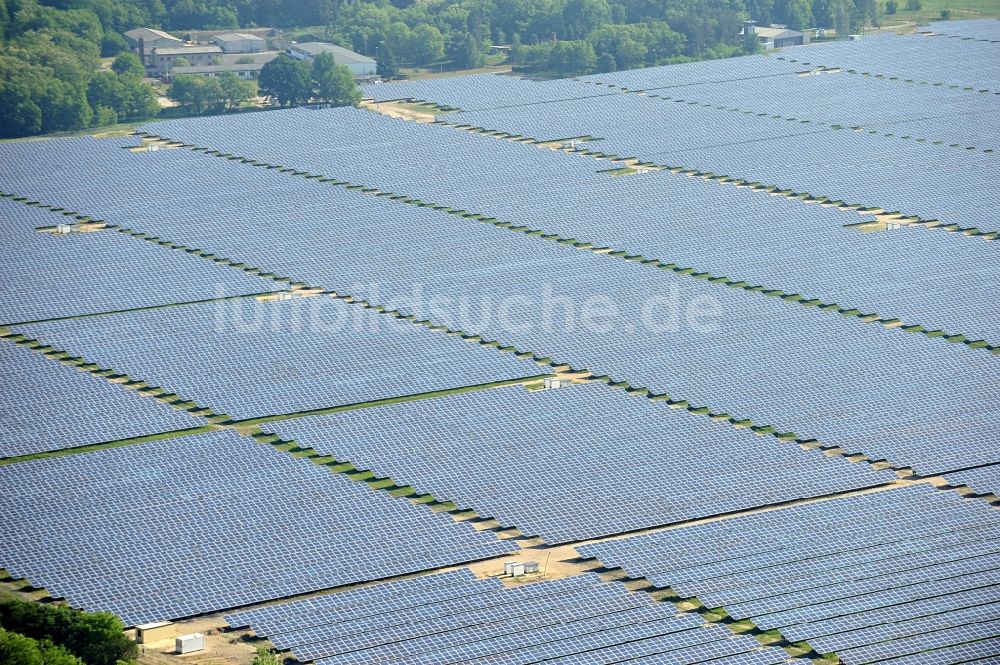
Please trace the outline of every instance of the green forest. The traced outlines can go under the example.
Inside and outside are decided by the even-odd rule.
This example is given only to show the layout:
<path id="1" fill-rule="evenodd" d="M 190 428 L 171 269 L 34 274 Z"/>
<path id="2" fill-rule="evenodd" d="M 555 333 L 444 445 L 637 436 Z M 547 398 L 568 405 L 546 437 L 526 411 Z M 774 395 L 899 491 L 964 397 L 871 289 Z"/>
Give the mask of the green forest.
<path id="1" fill-rule="evenodd" d="M 510 61 L 517 71 L 553 76 L 616 70 L 743 54 L 739 21 L 749 17 L 761 23 L 780 22 L 792 27 L 827 26 L 841 34 L 878 21 L 881 8 L 876 0 L 99 0 L 0 0 L 0 138 L 79 130 L 145 119 L 160 112 L 153 87 L 143 81 L 144 67 L 129 51 L 122 33 L 134 27 L 160 27 L 183 38 L 188 30 L 266 26 L 296 31 L 295 35 L 332 42 L 376 58 L 383 76 L 392 77 L 404 67 L 436 66 L 449 69 L 473 69 L 483 65 L 491 45 L 510 45 Z M 238 108 L 247 90 L 226 91 L 221 83 L 185 82 L 177 90 L 185 99 L 181 112 L 221 112 Z M 309 101 L 309 93 L 295 93 L 292 101 Z M 351 101 L 355 95 L 337 94 L 336 99 Z"/>
<path id="2" fill-rule="evenodd" d="M 124 634 L 124 626 L 119 618 L 108 612 L 88 613 L 63 606 L 11 599 L 0 599 L 0 663 L 7 665 L 134 665 L 138 652 L 137 644 Z"/>

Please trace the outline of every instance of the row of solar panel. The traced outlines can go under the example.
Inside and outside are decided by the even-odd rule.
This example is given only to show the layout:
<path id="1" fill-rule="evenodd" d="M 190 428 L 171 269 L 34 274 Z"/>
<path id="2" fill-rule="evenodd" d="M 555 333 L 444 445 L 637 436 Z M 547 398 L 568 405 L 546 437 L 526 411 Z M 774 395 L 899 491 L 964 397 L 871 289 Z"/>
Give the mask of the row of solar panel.
<path id="1" fill-rule="evenodd" d="M 961 236 L 908 230 L 865 235 L 841 225 L 867 219 L 820 207 L 668 173 L 655 173 L 625 178 L 594 178 L 594 173 L 577 173 L 582 160 L 414 123 L 395 127 L 396 121 L 358 112 L 342 111 L 287 113 L 287 119 L 274 118 L 254 134 L 271 140 L 226 138 L 244 133 L 227 118 L 213 130 L 203 127 L 197 140 L 262 159 L 280 158 L 270 151 L 280 143 L 282 161 L 289 160 L 301 168 L 492 216 L 516 225 L 525 225 L 720 275 L 891 318 L 976 339 L 1000 339 L 991 305 L 997 284 L 995 245 L 965 242 Z M 339 137 L 338 146 L 359 136 L 382 137 L 390 131 L 407 143 L 414 156 L 403 161 L 373 138 L 349 157 L 340 152 L 317 154 L 309 137 L 316 131 Z M 462 168 L 470 160 L 487 165 L 482 169 Z M 510 180 L 499 171 L 520 174 Z M 433 170 L 440 178 L 425 178 Z M 299 153 L 287 154 L 297 145 Z"/>
<path id="2" fill-rule="evenodd" d="M 996 460 L 974 442 L 976 427 L 988 427 L 994 415 L 986 401 L 989 357 L 971 358 L 968 352 L 842 321 L 803 308 L 628 265 L 443 214 L 334 188 L 180 151 L 138 155 L 114 149 L 131 159 L 163 163 L 203 181 L 198 189 L 168 190 L 163 212 L 144 213 L 139 208 L 122 214 L 143 215 L 155 232 L 169 232 L 182 242 L 365 298 L 548 356 L 684 399 L 857 450 L 911 464 L 928 474 Z M 146 353 L 137 340 L 102 342 L 101 323 L 82 321 L 25 330 L 32 335 L 61 329 L 62 345 L 90 359 L 162 385 L 239 418 L 334 405 L 310 394 L 272 403 L 268 392 L 253 396 L 233 395 L 226 374 L 207 379 L 190 368 L 182 379 L 173 375 L 174 355 L 157 360 L 139 359 Z M 705 296 L 724 306 L 730 331 L 751 324 L 771 331 L 763 341 L 715 331 L 710 337 L 696 330 L 659 329 L 668 313 L 656 308 L 651 323 L 648 308 L 670 294 L 678 308 Z M 251 200 L 256 210 L 227 224 L 174 210 L 173 201 L 188 198 L 191 191 L 207 192 L 218 184 L 222 201 Z M 266 341 L 248 331 L 208 332 L 209 321 L 192 322 L 166 314 L 134 314 L 137 327 L 160 317 L 183 346 L 188 336 L 253 337 L 252 346 L 278 348 L 279 340 Z M 314 200 L 317 207 L 350 204 L 351 217 L 334 226 L 301 214 L 277 227 L 265 213 L 269 202 L 290 215 L 286 200 Z M 578 316 L 589 301 L 606 309 L 609 296 L 622 326 L 602 331 L 584 330 Z M 232 318 L 275 311 L 236 302 L 192 311 L 230 312 Z M 882 437 L 878 431 L 909 429 L 913 422 L 926 422 L 936 438 Z M 748 380 L 744 394 L 730 377 L 736 365 L 774 378 Z M 823 356 L 819 349 L 842 348 L 835 362 L 817 374 L 814 358 Z M 706 372 L 688 353 L 708 354 L 730 358 Z M 225 364 L 232 372 L 259 366 L 234 350 Z M 822 406 L 818 414 L 803 416 L 799 406 L 804 398 Z M 569 302 L 573 326 L 550 305 Z M 668 351 L 662 344 L 664 331 L 684 342 Z M 78 334 L 88 326 L 93 330 L 93 344 L 82 345 Z M 400 211 L 407 224 L 379 217 L 384 211 Z M 912 366 L 917 353 L 922 368 L 948 365 L 948 371 L 903 368 Z M 518 296 L 502 309 L 504 321 L 493 315 L 509 296 Z M 872 403 L 858 406 L 857 394 L 871 394 Z M 910 408 L 899 405 L 923 400 L 932 405 Z M 137 179 L 161 182 L 138 169 Z M 205 382 L 218 384 L 208 392 L 199 386 Z M 780 357 L 782 372 L 769 371 Z M 318 394 L 330 396 L 329 384 Z M 469 295 L 469 280 L 478 285 Z M 549 308 L 539 299 L 548 294 Z M 674 373 L 667 383 L 666 367 Z M 646 351 L 636 356 L 636 344 Z"/>
<path id="3" fill-rule="evenodd" d="M 247 419 L 364 402 L 543 374 L 537 365 L 452 336 L 432 332 L 407 322 L 326 296 L 263 303 L 247 299 L 117 314 L 114 318 L 115 336 L 107 336 L 108 320 L 99 317 L 22 326 L 14 329 L 101 366 L 143 381 L 234 419 Z"/>
<path id="4" fill-rule="evenodd" d="M 84 315 L 203 300 L 227 296 L 272 292 L 281 289 L 275 282 L 237 270 L 227 269 L 182 251 L 173 251 L 111 230 L 63 235 L 37 232 L 35 228 L 48 227 L 73 221 L 46 210 L 0 198 L 0 279 L 5 285 L 5 297 L 0 303 L 0 323 L 6 325 L 54 318 Z"/>
<path id="5" fill-rule="evenodd" d="M 373 284 L 347 284 L 355 295 L 458 330 L 465 330 L 547 357 L 756 422 L 917 467 L 924 474 L 996 461 L 993 452 L 978 445 L 1000 416 L 989 398 L 992 356 L 884 330 L 668 273 L 645 270 L 553 244 L 538 243 L 534 263 L 515 261 L 502 248 L 536 247 L 505 231 L 454 220 L 455 238 L 466 231 L 465 251 L 489 248 L 510 262 L 463 260 L 452 274 L 421 273 L 423 262 Z M 375 387 L 391 382 L 397 395 L 455 386 L 444 377 L 385 372 L 400 357 L 412 358 L 415 345 L 442 354 L 465 385 L 537 373 L 538 368 L 443 335 L 435 337 L 404 322 L 325 299 L 266 304 L 240 300 L 168 310 L 148 310 L 116 316 L 123 334 L 108 339 L 101 319 L 84 319 L 23 326 L 16 330 L 96 363 L 142 379 L 234 417 L 249 418 L 389 396 Z M 356 384 L 328 381 L 332 369 L 318 374 L 302 365 L 317 355 L 338 359 L 336 376 L 348 369 L 370 379 Z M 231 376 L 253 376 L 234 393 Z M 355 347 L 353 357 L 344 357 L 343 333 Z M 538 270 L 548 256 L 554 269 Z M 476 293 L 467 291 L 470 278 L 477 283 Z M 424 361 L 442 367 L 442 360 L 431 357 Z"/>
<path id="6" fill-rule="evenodd" d="M 874 136 L 805 124 L 781 122 L 746 114 L 707 109 L 629 94 L 548 104 L 542 113 L 515 108 L 448 115 L 448 123 L 465 124 L 524 135 L 541 140 L 587 135 L 603 139 L 591 147 L 602 152 L 670 166 L 679 166 L 778 186 L 798 192 L 935 219 L 968 227 L 982 227 L 992 205 L 994 155 L 929 147 L 915 141 L 890 141 Z"/>
<path id="7" fill-rule="evenodd" d="M 231 626 L 250 625 L 259 636 L 267 636 L 280 650 L 290 649 L 300 662 L 315 660 L 321 665 L 371 664 L 385 662 L 436 663 L 467 662 L 526 663 L 557 658 L 559 663 L 585 663 L 633 661 L 735 664 L 740 663 L 783 663 L 789 659 L 781 649 L 761 647 L 752 637 L 732 635 L 726 628 L 705 623 L 697 614 L 678 614 L 671 604 L 655 603 L 648 595 L 627 591 L 620 585 L 604 583 L 594 574 L 506 589 L 494 579 L 476 580 L 463 571 L 389 583 L 376 587 L 247 612 L 227 618 Z"/>
<path id="8" fill-rule="evenodd" d="M 173 232 L 184 243 L 252 263 L 272 257 L 263 267 L 435 320 L 456 330 L 465 330 L 661 392 L 810 437 L 936 472 L 996 461 L 974 443 L 978 427 L 987 427 L 995 416 L 986 397 L 989 356 L 873 328 L 765 298 L 627 264 L 443 214 L 344 191 L 340 197 L 354 196 L 372 216 L 352 215 L 345 235 L 308 217 L 290 218 L 283 227 L 248 216 L 228 224 L 173 217 Z M 267 396 L 234 396 L 225 373 L 214 377 L 174 376 L 174 355 L 151 361 L 138 339 L 103 340 L 100 322 L 83 320 L 24 329 L 89 359 L 161 385 L 238 418 L 282 413 L 306 401 L 270 403 Z M 213 322 L 150 312 L 127 315 L 140 329 L 154 320 L 186 347 L 188 336 L 253 337 L 248 346 L 277 345 L 244 330 L 208 331 Z M 679 319 L 706 298 L 727 313 L 719 329 L 704 331 Z M 271 177 L 303 192 L 301 198 L 281 189 L 282 200 L 299 200 L 326 189 L 308 180 Z M 232 318 L 274 311 L 235 301 L 189 312 L 236 310 Z M 259 365 L 243 358 L 242 345 L 230 345 L 225 363 L 235 372 Z M 205 162 L 252 179 L 269 172 L 203 157 Z M 918 421 L 936 437 L 883 437 L 878 432 L 908 430 Z M 611 314 L 597 330 L 592 330 L 593 316 L 581 319 L 585 305 Z M 406 232 L 390 219 L 376 217 L 381 210 L 406 211 Z M 373 262 L 375 242 L 389 243 L 392 262 Z M 815 361 L 833 347 L 844 351 L 817 373 Z M 733 334 L 749 325 L 769 332 L 759 339 Z M 743 387 L 731 379 L 736 366 L 749 377 Z M 802 414 L 803 399 L 818 407 L 816 414 Z M 210 393 L 196 387 L 206 381 L 219 383 Z M 663 346 L 664 333 L 677 341 L 670 349 Z M 707 370 L 698 357 L 717 359 Z M 151 157 L 180 159 L 177 151 Z M 858 394 L 870 395 L 870 403 L 858 404 Z M 249 189 L 226 194 L 254 196 Z M 446 246 L 426 238 L 449 238 Z M 470 280 L 478 286 L 470 295 Z"/>
<path id="9" fill-rule="evenodd" d="M 552 544 L 581 540 L 894 481 L 894 474 L 800 449 L 683 412 L 672 411 L 660 404 L 593 384 L 536 392 L 517 386 L 466 393 L 364 410 L 305 418 L 264 426 L 279 437 L 398 481 L 462 506 Z"/>
<path id="10" fill-rule="evenodd" d="M 882 33 L 857 41 L 835 41 L 785 49 L 777 55 L 778 59 L 809 67 L 837 67 L 861 73 L 913 81 L 917 84 L 944 84 L 1000 92 L 1000 65 L 996 60 L 996 45 L 983 42 L 932 38 L 921 35 L 898 35 L 890 33 Z"/>
<path id="11" fill-rule="evenodd" d="M 985 495 L 992 495 L 1000 497 L 1000 464 L 996 464 L 950 473 L 946 477 L 950 484 L 956 486 L 965 486 L 969 488 L 975 493 Z"/>
<path id="12" fill-rule="evenodd" d="M 966 643 L 980 658 L 996 655 L 986 640 L 1000 636 L 1000 603 L 996 602 L 995 589 L 1000 580 L 1000 548 L 996 544 L 1000 526 L 1000 514 L 987 503 L 921 485 L 734 518 L 688 528 L 584 546 L 579 552 L 673 590 L 684 596 L 695 596 L 708 607 L 723 607 L 736 619 L 750 618 L 761 630 L 778 629 L 790 641 L 806 641 L 821 653 L 835 653 L 848 665 L 939 652 L 940 663 L 952 662 L 943 651 Z"/>
<path id="13" fill-rule="evenodd" d="M 740 113 L 801 126 L 818 127 L 867 133 L 877 138 L 892 138 L 916 141 L 927 146 L 955 147 L 990 152 L 997 147 L 995 134 L 1000 108 L 994 98 L 976 92 L 911 86 L 895 82 L 887 84 L 877 80 L 859 77 L 826 75 L 796 78 L 776 91 L 759 80 L 750 80 L 735 86 L 706 85 L 646 92 L 647 97 L 703 108 L 711 116 L 723 112 Z M 929 104 L 935 106 L 938 113 L 927 119 L 926 108 Z M 849 96 L 855 103 L 845 110 L 842 100 Z"/>
<path id="14" fill-rule="evenodd" d="M 342 585 L 409 573 L 516 552 L 517 546 L 421 506 L 370 489 L 323 468 L 225 430 L 90 453 L 14 464 L 0 468 L 0 563 L 16 578 L 23 578 L 80 608 L 112 611 L 130 625 L 206 613 Z"/>
<path id="15" fill-rule="evenodd" d="M 983 39 L 989 41 L 1000 41 L 1000 20 L 994 19 L 979 19 L 977 20 L 947 21 L 932 22 L 926 27 L 935 34 L 964 39 Z"/>

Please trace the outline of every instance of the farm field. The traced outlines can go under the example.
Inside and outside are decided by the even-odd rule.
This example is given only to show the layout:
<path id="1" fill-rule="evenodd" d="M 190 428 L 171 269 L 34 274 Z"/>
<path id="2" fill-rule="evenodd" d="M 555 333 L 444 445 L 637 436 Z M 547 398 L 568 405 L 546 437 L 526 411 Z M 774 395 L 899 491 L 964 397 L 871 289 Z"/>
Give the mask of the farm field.
<path id="1" fill-rule="evenodd" d="M 302 664 L 471 663 L 944 664 L 1000 662 L 1000 249 L 1000 20 L 982 18 L 744 57 L 540 82 L 490 72 L 367 86 L 358 108 L 304 108 L 148 123 L 127 134 L 0 143 L 0 270 L 8 295 L 0 305 L 0 595 L 115 614 L 142 643 L 140 662 L 250 665 L 258 648 Z M 205 651 L 177 657 L 175 636 L 203 633 Z"/>

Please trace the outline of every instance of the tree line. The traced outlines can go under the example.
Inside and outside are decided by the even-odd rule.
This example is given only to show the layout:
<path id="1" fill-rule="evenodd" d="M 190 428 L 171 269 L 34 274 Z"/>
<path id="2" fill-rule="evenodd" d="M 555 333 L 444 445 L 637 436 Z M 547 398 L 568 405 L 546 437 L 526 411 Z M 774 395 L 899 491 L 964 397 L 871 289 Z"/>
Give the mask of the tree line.
<path id="1" fill-rule="evenodd" d="M 126 665 L 134 663 L 137 656 L 137 645 L 124 634 L 124 626 L 119 618 L 108 612 L 88 613 L 63 606 L 9 599 L 0 601 L 0 663 L 7 665 Z"/>
<path id="2" fill-rule="evenodd" d="M 509 46 L 510 60 L 521 71 L 564 76 L 738 55 L 747 49 L 739 34 L 741 20 L 751 18 L 760 24 L 783 23 L 795 29 L 811 26 L 835 28 L 839 35 L 857 31 L 864 24 L 876 23 L 884 10 L 877 0 L 429 0 L 4 0 L 0 0 L 0 138 L 87 128 L 147 118 L 158 112 L 154 90 L 142 81 L 143 65 L 132 59 L 121 33 L 138 26 L 161 27 L 183 36 L 187 30 L 250 27 L 308 28 L 304 37 L 329 41 L 377 59 L 381 75 L 392 78 L 404 67 L 446 66 L 452 70 L 482 67 L 493 45 Z M 175 90 L 185 111 L 202 112 L 238 107 L 246 101 L 250 88 L 230 78 L 204 82 L 183 81 Z M 290 83 L 260 88 L 283 104 L 310 100 L 343 99 L 341 93 L 327 94 L 313 72 L 296 71 L 291 63 L 280 63 L 292 77 Z M 101 58 L 117 57 L 112 68 L 102 67 Z"/>
<path id="3" fill-rule="evenodd" d="M 130 3 L 119 0 L 68 0 L 42 3 L 37 0 L 0 0 L 0 139 L 63 130 L 73 130 L 148 117 L 158 110 L 154 90 L 143 82 L 144 67 L 137 57 L 130 53 L 120 32 L 129 29 L 147 16 Z M 117 56 L 110 68 L 101 69 L 101 56 Z"/>
<path id="4" fill-rule="evenodd" d="M 357 105 L 361 100 L 361 93 L 355 82 L 353 73 L 345 66 L 337 65 L 332 54 L 324 53 L 317 56 L 312 62 L 296 59 L 283 54 L 265 64 L 260 71 L 258 82 L 241 80 L 233 72 L 226 72 L 218 77 L 183 75 L 174 76 L 168 95 L 195 114 L 237 109 L 259 93 L 279 106 L 294 106 L 307 103 L 330 104 L 336 106 Z"/>
<path id="5" fill-rule="evenodd" d="M 512 46 L 511 57 L 515 65 L 527 71 L 565 76 L 592 71 L 606 71 L 744 54 L 745 44 L 740 37 L 741 21 L 748 18 L 760 24 L 781 23 L 795 29 L 810 27 L 834 28 L 841 35 L 858 31 L 863 24 L 877 24 L 884 9 L 879 0 L 437 0 L 429 3 L 412 0 L 164 0 L 163 26 L 181 29 L 196 27 L 235 28 L 239 26 L 310 27 L 308 37 L 332 42 L 386 63 L 385 72 L 397 72 L 400 66 L 442 65 L 456 70 L 482 67 L 492 45 Z"/>

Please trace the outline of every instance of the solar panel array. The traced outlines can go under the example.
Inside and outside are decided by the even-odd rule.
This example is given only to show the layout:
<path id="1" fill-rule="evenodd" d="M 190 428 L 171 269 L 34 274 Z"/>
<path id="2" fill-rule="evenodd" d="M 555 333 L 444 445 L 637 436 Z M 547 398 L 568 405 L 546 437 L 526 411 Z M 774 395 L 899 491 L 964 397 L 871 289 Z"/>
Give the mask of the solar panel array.
<path id="1" fill-rule="evenodd" d="M 517 265 L 526 270 L 545 262 L 555 266 L 562 260 L 573 259 L 575 252 L 553 248 L 439 212 L 260 169 L 237 165 L 179 150 L 139 156 L 122 151 L 89 155 L 85 149 L 77 161 L 86 169 L 88 182 L 97 186 L 82 187 L 61 178 L 10 179 L 18 189 L 27 189 L 34 195 L 89 211 L 100 210 L 103 218 L 131 228 L 314 285 L 350 293 L 388 280 L 406 284 L 420 283 L 429 274 L 473 275 L 478 271 L 488 271 L 492 265 Z M 144 205 L 137 205 L 114 195 L 112 186 L 117 180 L 142 193 Z M 43 156 L 56 162 L 61 157 L 56 153 Z"/>
<path id="2" fill-rule="evenodd" d="M 895 481 L 891 471 L 875 472 L 867 465 L 823 457 L 818 451 L 806 451 L 683 412 L 675 412 L 658 403 L 625 395 L 598 383 L 538 392 L 515 386 L 392 405 L 372 411 L 353 411 L 276 423 L 265 428 L 298 445 L 402 481 L 422 492 L 450 501 L 552 544 L 582 540 L 802 498 Z M 733 494 L 733 486 L 746 488 Z"/>
<path id="3" fill-rule="evenodd" d="M 636 266 L 436 212 L 340 190 L 338 201 L 350 196 L 380 209 L 404 210 L 413 235 L 401 230 L 371 232 L 379 225 L 374 216 L 360 217 L 346 236 L 319 223 L 304 225 L 284 241 L 261 224 L 259 233 L 241 233 L 237 225 L 174 222 L 183 242 L 251 262 L 243 252 L 231 253 L 225 248 L 255 247 L 259 254 L 281 258 L 265 266 L 460 330 L 464 330 L 644 387 L 831 444 L 936 472 L 996 461 L 993 453 L 974 442 L 996 423 L 997 409 L 988 398 L 991 357 L 924 338 L 891 333 L 795 305 Z M 263 396 L 233 396 L 225 377 L 248 366 L 245 362 L 214 378 L 218 385 L 200 400 L 190 392 L 190 376 L 171 389 L 208 406 L 248 417 L 334 404 L 283 395 L 274 406 Z M 649 322 L 650 302 L 655 317 L 670 316 L 670 301 L 681 307 L 711 299 L 725 310 L 724 327 L 707 335 L 687 327 L 667 330 L 674 344 L 664 347 L 660 319 Z M 318 183 L 188 154 L 190 158 L 244 175 L 252 183 L 271 174 L 276 183 L 258 188 L 263 198 L 286 182 L 324 192 Z M 574 314 L 595 305 L 628 325 L 601 331 L 578 324 L 565 325 L 558 303 L 569 303 Z M 163 384 L 172 378 L 162 365 L 135 365 L 133 374 Z M 81 322 L 62 328 L 48 326 L 36 334 L 60 332 L 64 346 L 82 348 L 75 329 Z M 104 354 L 110 343 L 98 339 L 87 354 L 122 363 L 121 353 Z M 384 252 L 371 249 L 398 238 L 409 245 Z M 838 351 L 822 368 L 815 364 L 832 348 Z M 177 159 L 174 152 L 139 157 Z M 249 188 L 242 197 L 255 202 L 258 195 Z M 754 329 L 760 337 L 748 337 L 740 331 Z M 283 190 L 282 200 L 300 200 Z M 317 250 L 298 254 L 306 243 Z M 333 387 L 325 383 L 320 392 L 329 395 Z M 237 411 L 236 399 L 250 401 Z M 992 312 L 988 292 L 984 310 Z M 149 223 L 167 229 L 167 221 Z"/>
<path id="4" fill-rule="evenodd" d="M 619 178 L 601 171 L 623 166 L 447 126 L 410 123 L 357 109 L 297 110 L 156 122 L 147 131 L 203 147 L 134 152 L 138 137 L 0 143 L 1 276 L 15 286 L 0 315 L 22 334 L 236 420 L 290 414 L 536 376 L 557 362 L 645 390 L 633 397 L 596 383 L 539 392 L 509 385 L 263 425 L 264 430 L 557 545 L 794 501 L 786 508 L 586 546 L 580 551 L 824 651 L 836 651 L 843 663 L 935 663 L 1000 659 L 1000 522 L 984 496 L 997 490 L 995 358 L 987 351 L 864 323 L 858 313 L 947 332 L 949 341 L 998 340 L 996 245 L 919 226 L 869 234 L 849 225 L 875 218 L 663 170 Z M 414 98 L 463 108 L 442 118 L 575 145 L 580 149 L 709 171 L 988 231 L 995 213 L 998 62 L 985 24 L 940 26 L 972 37 L 892 36 L 756 56 L 540 83 L 493 75 L 371 87 L 375 99 Z M 518 545 L 226 429 L 0 467 L 0 565 L 80 607 L 114 611 L 129 624 L 187 616 L 514 554 Z M 509 588 L 465 569 L 349 590 L 229 616 L 302 659 L 322 663 L 708 662 L 733 665 L 793 662 L 788 655 L 590 574 Z M 0 456 L 23 455 L 194 428 L 207 422 L 8 341 L 0 342 L 6 391 L 0 401 Z M 858 453 L 971 489 L 875 488 L 898 476 L 835 453 Z M 284 282 L 338 292 L 288 300 L 189 301 L 274 290 Z M 111 230 L 48 236 L 34 229 L 66 220 L 66 210 L 110 223 Z M 347 295 L 450 329 L 451 335 L 347 301 Z M 753 433 L 755 429 L 839 448 L 830 454 Z"/>
<path id="5" fill-rule="evenodd" d="M 794 61 L 801 66 L 839 67 L 860 73 L 914 81 L 919 84 L 944 84 L 1000 92 L 1000 64 L 996 60 L 996 45 L 979 41 L 942 39 L 920 35 L 897 35 L 890 33 L 881 33 L 856 41 L 834 41 L 784 49 L 776 56 L 786 61 Z"/>
<path id="6" fill-rule="evenodd" d="M 201 426 L 204 421 L 101 378 L 61 364 L 43 354 L 0 339 L 0 384 L 4 385 L 0 398 L 0 457 L 11 457 L 102 443 Z"/>
<path id="7" fill-rule="evenodd" d="M 501 109 L 451 115 L 446 118 L 450 124 L 468 124 L 547 140 L 586 135 L 602 138 L 600 142 L 584 145 L 590 150 L 672 166 L 677 166 L 773 185 L 798 192 L 957 224 L 993 230 L 987 221 L 996 189 L 995 155 L 945 149 L 912 141 L 888 141 L 881 137 L 801 123 L 778 122 L 766 117 L 708 109 L 632 95 L 615 96 L 555 103 L 526 112 L 518 109 Z"/>
<path id="8" fill-rule="evenodd" d="M 11 575 L 26 578 L 76 607 L 112 611 L 130 625 L 227 609 L 301 593 L 506 554 L 516 550 L 513 545 L 407 501 L 369 490 L 365 485 L 227 430 L 67 457 L 0 466 L 0 558 Z"/>
<path id="9" fill-rule="evenodd" d="M 493 271 L 478 281 L 479 300 L 469 298 L 465 285 L 446 278 L 424 281 L 417 301 L 408 289 L 379 285 L 379 302 L 422 319 L 432 314 L 436 323 L 470 331 L 561 362 L 681 400 L 823 442 L 917 468 L 922 474 L 996 461 L 996 450 L 979 444 L 992 438 L 1000 413 L 991 397 L 994 357 L 930 339 L 886 331 L 769 298 L 750 298 L 745 292 L 653 270 L 638 270 L 623 262 L 601 261 L 603 257 L 581 253 L 579 265 L 566 265 L 554 272 Z M 429 302 L 472 302 L 460 311 L 430 307 Z"/>
<path id="10" fill-rule="evenodd" d="M 980 39 L 990 41 L 1000 41 L 1000 20 L 994 19 L 951 21 L 938 21 L 930 23 L 926 28 L 936 34 L 963 39 Z"/>
<path id="11" fill-rule="evenodd" d="M 326 296 L 265 303 L 241 300 L 124 313 L 115 317 L 115 336 L 107 336 L 107 322 L 99 318 L 59 321 L 20 327 L 18 331 L 160 388 L 235 419 L 246 419 L 364 402 L 541 374 L 539 366 L 454 337 L 425 330 L 410 323 Z"/>
<path id="12" fill-rule="evenodd" d="M 232 615 L 226 619 L 234 627 L 250 625 L 259 636 L 266 636 L 280 649 L 290 649 L 300 662 L 316 661 L 317 665 L 484 662 L 510 664 L 556 660 L 560 663 L 650 662 L 673 663 L 766 664 L 787 662 L 787 654 L 780 649 L 763 647 L 751 636 L 735 636 L 725 627 L 707 624 L 696 614 L 678 614 L 671 604 L 654 602 L 648 595 L 627 591 L 620 585 L 605 584 L 594 574 L 506 589 L 496 578 L 477 579 L 464 570 L 400 581 Z"/>
<path id="13" fill-rule="evenodd" d="M 615 94 L 609 90 L 596 90 L 577 85 L 568 80 L 530 81 L 510 76 L 494 74 L 475 75 L 419 81 L 375 84 L 364 86 L 363 95 L 377 102 L 412 99 L 423 100 L 467 110 L 541 103 L 600 94 Z"/>
<path id="14" fill-rule="evenodd" d="M 709 82 L 719 83 L 761 78 L 775 78 L 775 83 L 785 82 L 792 76 L 810 69 L 766 55 L 747 56 L 623 71 L 582 76 L 576 79 L 585 83 L 612 85 L 632 90 L 645 90 L 678 87 Z"/>
<path id="15" fill-rule="evenodd" d="M 949 473 L 944 477 L 951 485 L 968 487 L 977 494 L 991 494 L 1000 497 L 1000 464 Z"/>
<path id="16" fill-rule="evenodd" d="M 39 232 L 34 229 L 68 222 L 63 216 L 6 199 L 0 199 L 0 279 L 5 285 L 5 296 L 0 302 L 0 323 L 8 324 L 194 301 L 229 296 L 271 292 L 279 288 L 274 282 L 236 270 L 227 269 L 181 251 L 173 251 L 111 230 L 63 235 Z"/>
<path id="17" fill-rule="evenodd" d="M 888 81 L 839 73 L 821 75 L 772 78 L 755 78 L 738 81 L 696 84 L 677 89 L 653 90 L 646 92 L 649 97 L 683 105 L 708 105 L 713 108 L 703 110 L 710 116 L 717 116 L 719 111 L 748 114 L 795 126 L 839 128 L 843 131 L 856 130 L 874 133 L 878 136 L 905 137 L 931 144 L 939 141 L 945 146 L 974 147 L 981 150 L 991 150 L 997 148 L 995 130 L 999 121 L 1000 106 L 992 96 L 966 90 L 913 85 L 898 81 Z"/>
<path id="18" fill-rule="evenodd" d="M 538 227 L 543 230 L 749 282 L 915 324 L 990 341 L 1000 339 L 994 298 L 999 282 L 996 244 L 963 242 L 963 237 L 917 229 L 866 235 L 842 225 L 865 221 L 864 217 L 664 172 L 614 179 L 595 174 L 584 160 L 434 127 L 398 121 L 359 111 L 286 113 L 284 120 L 267 114 L 220 119 L 213 127 L 202 126 L 194 139 L 180 126 L 181 137 L 262 159 L 291 162 L 315 173 L 324 173 L 430 201 L 489 215 L 513 224 Z M 312 137 L 319 131 L 332 138 L 337 149 L 317 154 Z M 429 237 L 451 238 L 452 233 L 424 228 Z M 243 135 L 270 137 L 250 146 Z M 405 161 L 397 157 L 404 144 L 411 153 Z M 461 166 L 471 159 L 484 168 L 470 169 Z M 243 117 L 256 126 L 251 133 L 243 125 Z M 362 204 L 345 200 L 341 203 L 361 210 Z M 261 183 L 279 175 L 264 171 Z"/>
<path id="19" fill-rule="evenodd" d="M 695 596 L 708 607 L 722 607 L 735 619 L 749 618 L 762 630 L 778 629 L 790 641 L 806 641 L 820 653 L 834 653 L 847 665 L 914 656 L 933 663 L 984 662 L 1000 654 L 1000 603 L 995 592 L 1000 579 L 1000 514 L 983 501 L 962 499 L 956 494 L 919 486 L 839 499 L 626 539 L 583 546 L 580 553 L 674 590 L 684 597 Z M 950 657 L 961 646 L 968 661 Z"/>

